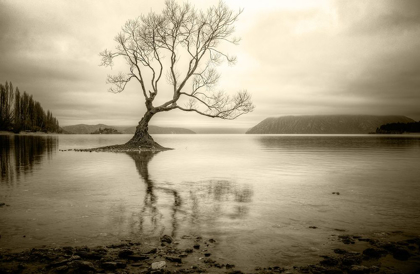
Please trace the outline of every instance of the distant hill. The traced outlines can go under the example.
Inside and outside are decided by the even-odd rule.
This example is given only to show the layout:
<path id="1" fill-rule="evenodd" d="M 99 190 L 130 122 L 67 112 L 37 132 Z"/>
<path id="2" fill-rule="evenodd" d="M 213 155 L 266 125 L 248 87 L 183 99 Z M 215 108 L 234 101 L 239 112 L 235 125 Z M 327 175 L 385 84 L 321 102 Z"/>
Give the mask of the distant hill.
<path id="1" fill-rule="evenodd" d="M 191 130 L 182 128 L 162 127 L 157 126 L 149 125 L 149 134 L 195 134 L 195 132 Z M 136 126 L 132 126 L 134 127 L 129 127 L 121 131 L 122 133 L 127 134 L 134 134 L 136 129 Z"/>
<path id="2" fill-rule="evenodd" d="M 100 128 L 100 129 L 93 132 L 90 134 L 120 134 L 122 133 L 117 130 L 113 128 Z"/>
<path id="3" fill-rule="evenodd" d="M 134 134 L 136 126 L 129 127 L 119 126 L 111 126 L 103 124 L 91 125 L 81 124 L 76 125 L 66 126 L 62 127 L 64 131 L 73 134 L 90 134 L 94 132 L 97 132 L 101 129 L 107 128 L 110 129 L 114 129 L 124 134 Z M 195 134 L 195 132 L 188 129 L 180 128 L 175 128 L 161 127 L 149 125 L 149 133 L 152 134 Z"/>
<path id="4" fill-rule="evenodd" d="M 94 132 L 99 130 L 101 128 L 110 128 L 112 127 L 102 124 L 92 125 L 80 124 L 76 124 L 78 125 L 64 126 L 63 125 L 62 129 L 71 134 L 90 134 Z"/>
<path id="5" fill-rule="evenodd" d="M 227 128 L 222 128 L 208 127 L 210 128 L 204 127 L 196 127 L 191 129 L 196 132 L 198 134 L 245 134 L 245 132 L 249 129 L 247 128 L 233 128 L 235 127 Z"/>
<path id="6" fill-rule="evenodd" d="M 246 132 L 248 134 L 365 134 L 373 132 L 382 125 L 392 123 L 406 123 L 415 122 L 412 119 L 404 116 L 383 116 L 361 115 L 316 115 L 312 116 L 288 116 L 273 118 L 267 118 Z"/>

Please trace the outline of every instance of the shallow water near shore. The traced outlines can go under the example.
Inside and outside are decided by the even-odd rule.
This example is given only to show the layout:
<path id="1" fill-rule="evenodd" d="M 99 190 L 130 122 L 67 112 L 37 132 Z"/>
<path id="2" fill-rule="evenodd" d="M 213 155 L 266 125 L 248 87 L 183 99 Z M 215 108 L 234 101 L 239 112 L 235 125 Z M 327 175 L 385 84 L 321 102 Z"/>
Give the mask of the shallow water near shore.
<path id="1" fill-rule="evenodd" d="M 155 141 L 174 150 L 162 152 L 122 153 L 60 151 L 77 148 L 89 148 L 124 143 L 131 135 L 81 135 L 13 136 L 0 136 L 1 175 L 0 180 L 0 203 L 7 204 L 0 207 L 0 249 L 16 251 L 43 245 L 56 246 L 105 245 L 128 239 L 141 239 L 152 241 L 165 234 L 179 239 L 184 235 L 194 235 L 217 239 L 217 255 L 238 264 L 245 263 L 253 265 L 293 265 L 311 262 L 334 247 L 335 242 L 329 240 L 332 234 L 345 233 L 352 234 L 399 231 L 416 235 L 420 229 L 420 168 L 420 135 L 377 136 L 373 135 L 155 135 Z"/>

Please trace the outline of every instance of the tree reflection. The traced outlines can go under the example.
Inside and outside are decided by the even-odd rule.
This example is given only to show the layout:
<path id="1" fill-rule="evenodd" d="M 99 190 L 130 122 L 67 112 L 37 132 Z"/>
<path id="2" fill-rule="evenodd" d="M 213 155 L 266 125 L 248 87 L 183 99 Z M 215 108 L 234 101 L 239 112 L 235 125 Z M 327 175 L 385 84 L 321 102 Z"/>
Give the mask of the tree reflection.
<path id="1" fill-rule="evenodd" d="M 200 223 L 203 219 L 214 220 L 225 217 L 232 219 L 242 219 L 246 218 L 249 212 L 249 208 L 248 204 L 252 202 L 253 190 L 247 185 L 240 185 L 234 182 L 227 180 L 205 180 L 207 181 L 191 182 L 190 199 L 192 201 L 191 210 L 191 223 Z"/>
<path id="2" fill-rule="evenodd" d="M 143 201 L 143 206 L 140 213 L 139 230 L 145 236 L 145 229 L 151 229 L 153 234 L 161 235 L 166 234 L 176 237 L 181 225 L 187 229 L 199 229 L 202 225 L 211 230 L 218 230 L 222 228 L 213 223 L 218 219 L 226 217 L 230 219 L 243 219 L 249 214 L 249 204 L 252 200 L 253 192 L 251 188 L 247 186 L 239 185 L 231 181 L 225 180 L 210 180 L 194 182 L 184 182 L 173 187 L 163 187 L 160 182 L 155 182 L 151 177 L 149 173 L 149 162 L 160 152 L 145 151 L 141 152 L 126 152 L 134 160 L 138 172 L 146 185 L 146 192 Z M 169 207 L 169 219 L 171 230 L 165 232 L 164 219 L 164 213 Z M 158 202 L 160 197 L 161 203 Z"/>
<path id="3" fill-rule="evenodd" d="M 12 145 L 11 137 L 10 139 L 9 136 L 0 136 L 0 166 L 1 170 L 0 177 L 2 183 L 4 182 L 8 183 L 13 181 L 14 176 L 14 172 L 13 168 L 11 164 L 10 153 Z"/>
<path id="4" fill-rule="evenodd" d="M 173 203 L 171 206 L 171 221 L 172 227 L 171 236 L 175 237 L 178 227 L 177 214 L 182 204 L 182 200 L 177 191 L 172 189 L 158 186 L 155 185 L 149 174 L 148 165 L 154 156 L 160 152 L 146 151 L 140 152 L 126 152 L 135 162 L 136 168 L 146 185 L 146 193 L 143 202 L 143 207 L 140 216 L 140 230 L 143 231 L 146 222 L 145 217 L 150 215 L 150 221 L 153 231 L 159 231 L 161 236 L 164 232 L 164 227 L 159 224 L 163 214 L 158 210 L 157 204 L 158 198 L 157 193 L 162 192 L 173 196 Z"/>
<path id="5" fill-rule="evenodd" d="M 46 155 L 49 159 L 58 146 L 58 138 L 54 136 L 8 136 L 0 135 L 0 160 L 1 174 L 0 181 L 10 186 L 14 185 L 15 182 L 20 180 L 20 176 L 23 174 L 31 173 L 36 165 L 41 163 L 45 155 Z"/>

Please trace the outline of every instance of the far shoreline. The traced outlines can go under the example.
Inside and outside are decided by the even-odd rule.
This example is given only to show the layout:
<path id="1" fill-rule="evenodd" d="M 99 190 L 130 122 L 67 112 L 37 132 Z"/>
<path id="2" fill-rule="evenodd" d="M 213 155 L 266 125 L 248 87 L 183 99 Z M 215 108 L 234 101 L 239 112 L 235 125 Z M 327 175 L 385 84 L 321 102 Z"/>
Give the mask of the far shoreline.
<path id="1" fill-rule="evenodd" d="M 39 132 L 41 131 L 35 132 L 26 132 L 22 131 L 18 133 L 17 133 L 10 131 L 0 131 L 0 135 L 50 135 L 55 134 L 53 135 L 62 134 L 60 133 L 53 133 Z"/>
<path id="2" fill-rule="evenodd" d="M 154 133 L 150 135 L 188 135 L 186 136 L 195 135 L 244 135 L 257 136 L 255 135 L 264 136 L 402 136 L 419 135 L 420 137 L 420 132 L 415 132 L 393 133 L 381 133 L 371 132 L 369 133 L 323 133 L 325 134 L 316 133 L 310 134 L 312 133 L 297 133 L 293 134 L 285 133 L 273 134 L 269 133 L 265 134 L 240 133 L 199 133 L 193 134 L 175 133 L 177 134 L 171 133 Z M 45 132 L 26 132 L 22 131 L 17 133 L 10 131 L 0 131 L 0 135 L 91 135 L 95 136 L 100 135 L 104 136 L 109 135 L 115 136 L 116 135 L 133 135 L 132 133 L 110 134 L 104 134 L 82 133 L 67 133 Z"/>

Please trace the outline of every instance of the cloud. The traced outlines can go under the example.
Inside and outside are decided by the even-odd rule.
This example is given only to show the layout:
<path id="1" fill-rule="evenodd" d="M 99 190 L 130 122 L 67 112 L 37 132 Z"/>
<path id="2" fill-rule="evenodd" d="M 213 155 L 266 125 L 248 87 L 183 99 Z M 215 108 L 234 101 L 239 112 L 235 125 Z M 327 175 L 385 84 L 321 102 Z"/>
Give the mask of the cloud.
<path id="1" fill-rule="evenodd" d="M 345 31 L 352 35 L 392 35 L 415 29 L 419 29 L 420 25 L 420 2 L 415 0 L 405 0 L 399 1 L 385 0 L 383 1 L 333 1 L 334 5 Z"/>
<path id="2" fill-rule="evenodd" d="M 290 11 L 271 11 L 256 20 L 253 28 L 249 28 L 243 39 L 248 41 L 246 50 L 259 65 L 254 69 L 250 69 L 245 77 L 252 89 L 263 91 L 255 93 L 257 112 L 272 116 L 277 116 L 289 113 L 300 114 L 323 113 L 327 114 L 345 112 L 350 113 L 415 115 L 416 119 L 420 118 L 412 102 L 419 102 L 418 86 L 419 87 L 418 75 L 420 60 L 418 52 L 420 37 L 418 19 L 407 5 L 395 6 L 388 2 L 378 10 L 364 1 L 353 1 L 344 3 L 334 2 L 337 6 L 314 8 Z M 356 12 L 354 17 L 347 18 L 343 11 L 353 15 L 356 8 L 363 12 L 363 17 Z M 389 20 L 383 28 L 380 23 L 388 16 L 392 16 L 393 20 Z M 376 29 L 370 26 L 372 22 L 382 27 Z M 366 35 L 366 30 L 370 31 L 373 35 Z M 301 27 L 312 24 L 312 27 Z M 368 17 L 374 11 L 374 16 Z"/>
<path id="3" fill-rule="evenodd" d="M 417 106 L 420 102 L 419 88 L 420 58 L 420 5 L 418 1 L 269 1 L 264 4 L 254 1 L 226 1 L 233 9 L 244 8 L 237 25 L 237 36 L 243 38 L 239 46 L 226 47 L 227 52 L 238 56 L 238 65 L 231 67 L 224 65 L 219 68 L 221 80 L 217 89 L 233 92 L 246 89 L 251 93 L 256 107 L 255 111 L 234 121 L 222 121 L 178 111 L 157 115 L 152 122 L 158 125 L 175 126 L 250 127 L 267 117 L 284 115 L 349 113 L 372 114 L 401 114 L 420 120 L 420 114 Z M 153 9 L 159 13 L 165 1 L 130 1 L 126 2 L 104 1 L 75 2 L 46 0 L 38 2 L 16 1 L 0 1 L 0 82 L 10 81 L 22 91 L 26 90 L 46 109 L 50 109 L 64 125 L 77 121 L 86 121 L 127 125 L 137 123 L 145 109 L 139 85 L 133 81 L 122 94 L 107 93 L 106 75 L 116 73 L 127 68 L 123 64 L 112 69 L 97 66 L 100 61 L 98 52 L 116 47 L 113 39 L 127 19 L 134 18 Z M 210 5 L 207 1 L 193 2 L 200 9 Z M 167 95 L 171 91 L 162 85 L 161 95 Z"/>
<path id="4" fill-rule="evenodd" d="M 35 100 L 40 101 L 44 108 L 52 110 L 63 124 L 69 124 L 65 121 L 71 118 L 70 113 L 74 116 L 72 120 L 92 119 L 100 119 L 101 114 L 104 121 L 118 115 L 105 111 L 118 109 L 122 112 L 133 107 L 127 107 L 131 102 L 133 96 L 120 96 L 115 101 L 116 95 L 107 92 L 108 87 L 105 83 L 106 75 L 113 71 L 97 66 L 100 62 L 99 52 L 108 46 L 113 47 L 113 37 L 117 34 L 125 20 L 133 16 L 134 12 L 130 8 L 117 5 L 97 5 L 91 2 L 76 4 L 65 1 L 48 1 L 36 2 L 13 1 L 6 2 L 2 0 L 0 11 L 0 67 L 1 81 L 11 81 L 22 91 L 26 91 L 34 96 Z M 115 18 L 117 12 L 121 12 L 123 18 Z M 133 87 L 125 93 L 131 93 Z M 132 115 L 141 115 L 136 111 Z"/>

